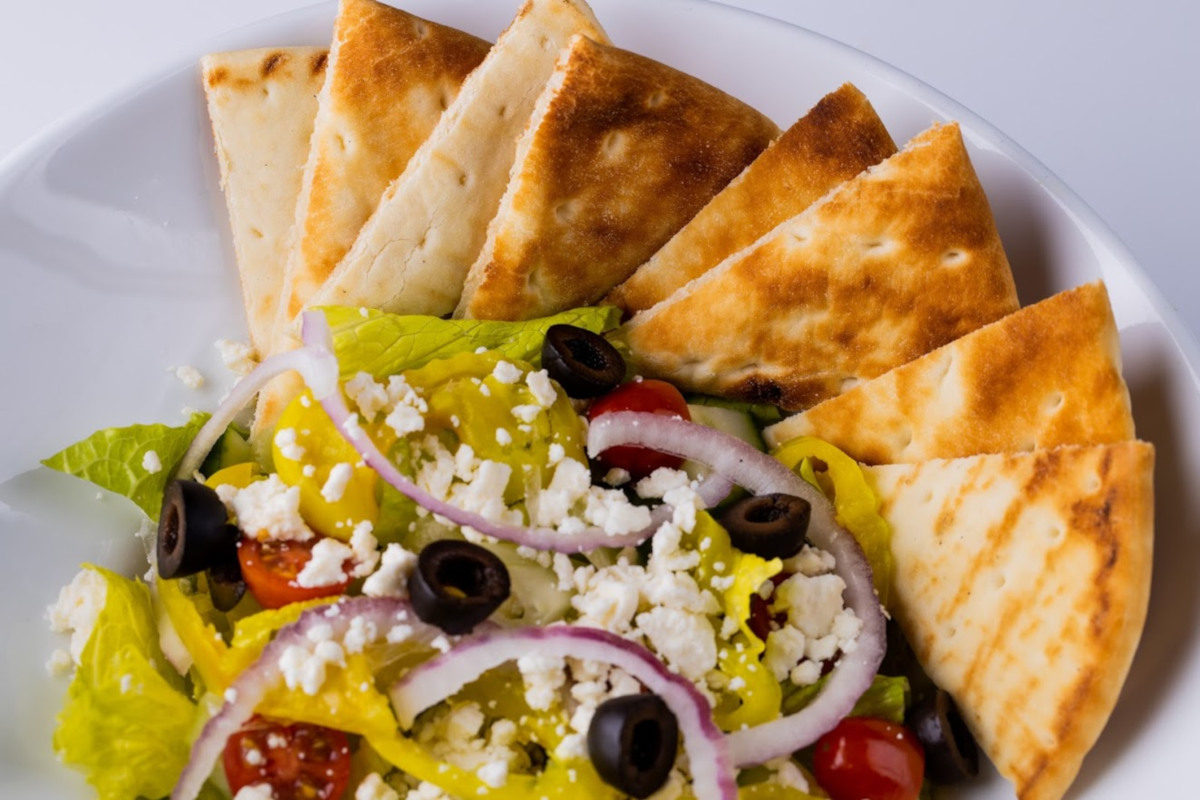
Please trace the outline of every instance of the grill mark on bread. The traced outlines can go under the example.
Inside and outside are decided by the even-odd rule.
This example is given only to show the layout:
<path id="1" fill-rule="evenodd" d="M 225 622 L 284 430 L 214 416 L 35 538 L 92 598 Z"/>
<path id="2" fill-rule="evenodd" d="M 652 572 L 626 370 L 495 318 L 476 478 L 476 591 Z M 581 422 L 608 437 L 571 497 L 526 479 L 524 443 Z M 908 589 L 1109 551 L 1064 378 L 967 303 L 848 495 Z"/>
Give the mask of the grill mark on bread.
<path id="1" fill-rule="evenodd" d="M 287 54 L 282 52 L 276 51 L 265 57 L 262 63 L 260 71 L 263 78 L 267 78 L 277 69 L 285 64 L 288 60 Z"/>
<path id="2" fill-rule="evenodd" d="M 328 63 L 328 52 L 323 52 L 312 57 L 310 64 L 310 72 L 314 77 L 325 71 Z"/>

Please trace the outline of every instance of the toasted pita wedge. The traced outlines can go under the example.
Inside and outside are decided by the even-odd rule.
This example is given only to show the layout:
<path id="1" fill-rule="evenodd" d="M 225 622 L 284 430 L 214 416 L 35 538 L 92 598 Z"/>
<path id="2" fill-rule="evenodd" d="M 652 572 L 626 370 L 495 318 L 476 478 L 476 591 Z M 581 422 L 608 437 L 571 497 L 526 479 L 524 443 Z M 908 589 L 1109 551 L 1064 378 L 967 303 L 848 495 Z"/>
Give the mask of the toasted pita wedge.
<path id="1" fill-rule="evenodd" d="M 518 145 L 512 176 L 482 250 L 469 273 L 455 316 L 507 320 L 528 319 L 595 302 L 643 262 L 773 141 L 780 131 L 769 119 L 743 103 L 693 77 L 645 57 L 576 36 L 561 57 Z"/>
<path id="2" fill-rule="evenodd" d="M 896 152 L 895 145 L 866 97 L 854 86 L 846 84 L 823 98 L 711 201 L 665 245 L 604 299 L 629 314 L 644 310 L 667 298 L 671 293 L 811 205 L 835 187 Z"/>
<path id="3" fill-rule="evenodd" d="M 1153 447 L 1140 441 L 1090 447 L 1067 447 L 1014 455 L 987 455 L 955 460 L 869 467 L 865 470 L 881 501 L 881 512 L 892 528 L 895 563 L 894 614 L 927 674 L 953 696 L 978 743 L 1023 800 L 1058 800 L 1066 791 L 1113 710 L 1143 629 L 1150 587 L 1153 534 Z"/>
<path id="4" fill-rule="evenodd" d="M 552 73 L 559 53 L 576 33 L 607 43 L 606 35 L 583 0 L 526 0 L 512 24 L 503 32 L 483 63 L 468 77 L 459 94 L 400 176 L 389 188 L 349 252 L 311 303 L 364 305 L 398 313 L 449 314 L 457 304 L 467 272 L 481 250 L 489 222 L 499 206 L 515 156 L 517 136 L 524 130 L 538 96 Z"/>
<path id="5" fill-rule="evenodd" d="M 635 356 L 635 367 L 642 375 L 664 377 L 687 389 L 797 409 L 809 407 L 1016 310 L 1018 304 L 1012 277 L 984 192 L 971 165 L 956 124 L 938 125 L 912 140 L 902 152 L 842 185 L 828 196 L 627 323 L 621 330 Z"/>
<path id="6" fill-rule="evenodd" d="M 317 107 L 316 97 L 325 78 L 327 49 L 299 47 L 261 49 L 206 55 L 200 64 L 231 228 L 251 341 L 261 354 L 269 351 L 283 279 L 288 240 Z"/>
<path id="7" fill-rule="evenodd" d="M 342 0 L 335 25 L 326 83 L 320 97 L 315 126 L 296 215 L 296 227 L 288 263 L 282 324 L 289 323 L 326 279 L 350 247 L 391 181 L 396 179 L 457 94 L 464 79 L 485 57 L 491 44 L 466 33 L 425 20 L 374 0 Z"/>
<path id="8" fill-rule="evenodd" d="M 797 436 L 818 435 L 864 463 L 901 463 L 988 453 L 1019 452 L 1068 444 L 1104 444 L 1132 439 L 1135 435 L 1128 391 L 1122 376 L 1118 335 L 1104 284 L 1093 283 L 1059 294 L 1021 310 L 769 428 L 763 434 L 771 448 Z"/>

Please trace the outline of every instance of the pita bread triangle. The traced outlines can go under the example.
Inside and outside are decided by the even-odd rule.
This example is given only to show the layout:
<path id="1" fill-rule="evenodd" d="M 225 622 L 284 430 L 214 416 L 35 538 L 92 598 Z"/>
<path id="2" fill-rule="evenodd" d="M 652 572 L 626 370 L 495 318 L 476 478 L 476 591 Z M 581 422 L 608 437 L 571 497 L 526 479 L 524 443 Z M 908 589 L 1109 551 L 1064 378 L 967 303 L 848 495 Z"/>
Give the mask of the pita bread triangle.
<path id="1" fill-rule="evenodd" d="M 499 206 L 516 153 L 516 141 L 528 121 L 536 99 L 552 73 L 559 53 L 576 33 L 607 43 L 605 34 L 584 0 L 526 0 L 511 25 L 502 33 L 484 61 L 464 82 L 462 89 L 398 179 L 392 183 L 353 246 L 320 291 L 310 301 L 310 305 L 362 305 L 398 313 L 445 315 L 455 310 L 467 272 L 481 250 L 489 222 Z"/>
<path id="2" fill-rule="evenodd" d="M 605 298 L 605 303 L 618 306 L 628 315 L 645 309 L 667 298 L 671 293 L 811 205 L 835 187 L 896 152 L 895 145 L 867 98 L 851 84 L 845 84 L 819 101 L 666 243 L 662 248 Z"/>
<path id="3" fill-rule="evenodd" d="M 835 395 L 861 380 L 872 378 L 1015 310 L 1018 306 L 1012 275 L 987 202 L 955 124 L 938 125 L 913 139 L 901 152 L 838 187 L 825 198 L 634 318 L 620 329 L 634 354 L 634 368 L 643 375 L 665 378 L 688 390 L 802 409 Z"/>
<path id="4" fill-rule="evenodd" d="M 1103 444 L 1131 439 L 1135 436 L 1128 391 L 1122 376 L 1118 334 L 1106 291 L 1102 283 L 1092 283 L 1061 293 L 1016 312 L 767 429 L 763 435 L 771 448 L 799 435 L 819 436 L 864 463 L 895 463 L 987 453 L 1018 452 L 1067 444 Z"/>
<path id="5" fill-rule="evenodd" d="M 892 611 L 929 677 L 953 696 L 978 743 L 1023 800 L 1058 800 L 1069 786 L 1112 711 L 1128 671 L 1144 625 L 1150 586 L 1153 539 L 1153 447 L 1141 441 L 865 468 L 891 529 L 895 571 Z"/>
<path id="6" fill-rule="evenodd" d="M 696 78 L 639 55 L 577 36 L 562 55 L 519 142 L 510 180 L 482 250 L 469 273 L 455 316 L 507 320 L 528 319 L 595 302 L 633 271 L 771 143 L 780 131 L 770 120 L 747 105 Z"/>
<path id="7" fill-rule="evenodd" d="M 288 240 L 317 107 L 316 96 L 324 82 L 327 56 L 326 48 L 296 47 L 248 50 L 207 55 L 202 59 L 201 70 L 227 207 L 251 341 L 260 354 L 269 353 L 283 280 Z"/>
<path id="8" fill-rule="evenodd" d="M 326 83 L 322 91 L 296 215 L 295 231 L 288 263 L 281 327 L 290 321 L 321 286 L 350 247 L 391 181 L 400 175 L 409 160 L 432 131 L 445 108 L 452 102 L 465 78 L 485 57 L 491 44 L 466 33 L 428 21 L 374 0 L 342 0 L 335 24 Z"/>

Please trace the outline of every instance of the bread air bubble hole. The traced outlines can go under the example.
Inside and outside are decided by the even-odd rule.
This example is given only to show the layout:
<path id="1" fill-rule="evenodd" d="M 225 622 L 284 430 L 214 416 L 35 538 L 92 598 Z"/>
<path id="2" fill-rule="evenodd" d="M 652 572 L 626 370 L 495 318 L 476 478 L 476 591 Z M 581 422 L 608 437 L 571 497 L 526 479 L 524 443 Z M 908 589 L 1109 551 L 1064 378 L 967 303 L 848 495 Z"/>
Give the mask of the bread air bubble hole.
<path id="1" fill-rule="evenodd" d="M 263 232 L 257 228 L 253 227 L 250 230 L 251 235 L 258 239 L 264 238 Z"/>
<path id="2" fill-rule="evenodd" d="M 994 584 L 994 588 L 998 590 L 1003 589 L 1006 584 L 1007 580 L 1006 576 L 1002 572 L 995 575 L 993 580 Z"/>
<path id="3" fill-rule="evenodd" d="M 911 428 L 897 433 L 896 442 L 897 449 L 903 451 L 909 448 L 913 441 L 914 434 Z"/>
<path id="4" fill-rule="evenodd" d="M 508 105 L 501 105 L 498 109 L 498 116 L 503 119 L 507 116 L 508 110 Z"/>
<path id="5" fill-rule="evenodd" d="M 1017 444 L 1017 448 L 1018 452 L 1031 452 L 1036 449 L 1037 444 L 1035 439 L 1031 438 L 1026 438 Z"/>
<path id="6" fill-rule="evenodd" d="M 844 393 L 856 387 L 861 382 L 859 378 L 852 376 L 842 379 L 840 386 L 840 393 Z"/>
<path id="7" fill-rule="evenodd" d="M 1059 526 L 1055 525 L 1050 528 L 1049 533 L 1049 539 L 1053 544 L 1058 542 L 1063 538 L 1064 530 Z"/>
<path id="8" fill-rule="evenodd" d="M 1089 493 L 1094 493 L 1100 491 L 1102 484 L 1101 478 L 1097 475 L 1093 474 L 1088 476 L 1087 484 L 1086 488 Z"/>
<path id="9" fill-rule="evenodd" d="M 612 158 L 618 157 L 624 150 L 627 140 L 626 135 L 620 131 L 612 131 L 605 136 L 601 146 L 602 151 L 607 157 Z"/>
<path id="10" fill-rule="evenodd" d="M 345 152 L 348 148 L 347 143 L 344 137 L 340 134 L 336 136 L 336 144 L 341 152 Z"/>
<path id="11" fill-rule="evenodd" d="M 1045 406 L 1048 411 L 1054 411 L 1061 407 L 1065 401 L 1065 397 L 1062 392 L 1053 392 L 1047 397 Z"/>
<path id="12" fill-rule="evenodd" d="M 414 20 L 414 30 L 418 37 L 425 38 L 429 35 L 429 28 L 422 20 Z"/>
<path id="13" fill-rule="evenodd" d="M 572 199 L 555 206 L 554 212 L 556 220 L 561 223 L 566 224 L 570 223 L 576 215 L 577 205 Z"/>
<path id="14" fill-rule="evenodd" d="M 646 106 L 651 109 L 660 107 L 666 101 L 666 93 L 661 90 L 657 90 L 648 96 L 646 102 Z"/>
<path id="15" fill-rule="evenodd" d="M 464 172 L 459 174 L 458 180 L 458 184 L 463 187 L 467 186 L 469 180 L 469 176 Z"/>
<path id="16" fill-rule="evenodd" d="M 958 631 L 957 627 L 953 626 L 949 626 L 946 630 L 946 635 L 945 633 L 947 639 L 952 639 L 956 637 Z"/>
<path id="17" fill-rule="evenodd" d="M 548 50 L 552 48 L 552 43 L 549 37 L 543 36 L 539 42 L 539 46 L 544 50 Z"/>
<path id="18" fill-rule="evenodd" d="M 966 253 L 957 249 L 951 249 L 942 254 L 942 262 L 944 266 L 957 266 L 965 262 L 967 259 Z"/>
<path id="19" fill-rule="evenodd" d="M 446 110 L 450 104 L 452 99 L 448 93 L 442 92 L 439 97 L 439 104 L 442 111 Z"/>
<path id="20" fill-rule="evenodd" d="M 925 495 L 923 500 L 923 504 L 927 505 L 931 504 L 934 500 L 934 493 L 932 490 L 928 490 Z"/>

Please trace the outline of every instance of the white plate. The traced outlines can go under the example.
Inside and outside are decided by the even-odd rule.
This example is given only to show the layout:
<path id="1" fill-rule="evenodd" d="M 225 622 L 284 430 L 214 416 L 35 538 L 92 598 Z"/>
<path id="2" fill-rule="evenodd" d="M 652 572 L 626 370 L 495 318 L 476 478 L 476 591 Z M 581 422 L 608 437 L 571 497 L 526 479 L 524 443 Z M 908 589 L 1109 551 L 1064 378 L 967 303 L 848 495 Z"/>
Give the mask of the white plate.
<path id="1" fill-rule="evenodd" d="M 136 513 L 116 497 L 97 500 L 95 488 L 36 467 L 38 460 L 102 427 L 154 421 L 179 423 L 183 406 L 211 408 L 230 381 L 211 344 L 219 337 L 245 338 L 231 249 L 197 69 L 198 51 L 145 84 L 90 110 L 32 144 L 0 166 L 0 270 L 8 287 L 0 297 L 0 334 L 6 434 L 0 458 L 0 595 L 6 608 L 0 623 L 0 797 L 76 798 L 93 796 L 79 777 L 55 764 L 49 742 L 65 681 L 49 679 L 43 664 L 60 642 L 45 630 L 44 609 L 84 559 L 134 570 L 139 554 Z M 1054 176 L 992 127 L 943 95 L 869 56 L 804 30 L 700 0 L 594 0 L 596 12 L 616 42 L 702 77 L 758 107 L 785 127 L 843 81 L 852 81 L 867 94 L 899 143 L 939 119 L 959 119 L 996 215 L 1024 304 L 1100 276 L 1107 282 L 1116 312 L 1139 435 L 1157 445 L 1158 537 L 1154 588 L 1145 636 L 1117 710 L 1077 781 L 1071 797 L 1177 796 L 1192 780 L 1196 720 L 1200 718 L 1200 646 L 1197 636 L 1200 509 L 1191 491 L 1200 476 L 1200 392 L 1197 351 L 1148 280 L 1107 228 Z M 335 8 L 327 4 L 266 21 L 214 41 L 206 50 L 327 42 Z M 407 10 L 493 38 L 507 22 L 516 2 L 480 3 L 475 0 L 406 0 Z M 1011 797 L 1003 781 L 989 775 L 955 795 L 977 799 Z M 186 389 L 166 368 L 185 364 L 197 365 L 210 381 L 200 392 Z"/>

